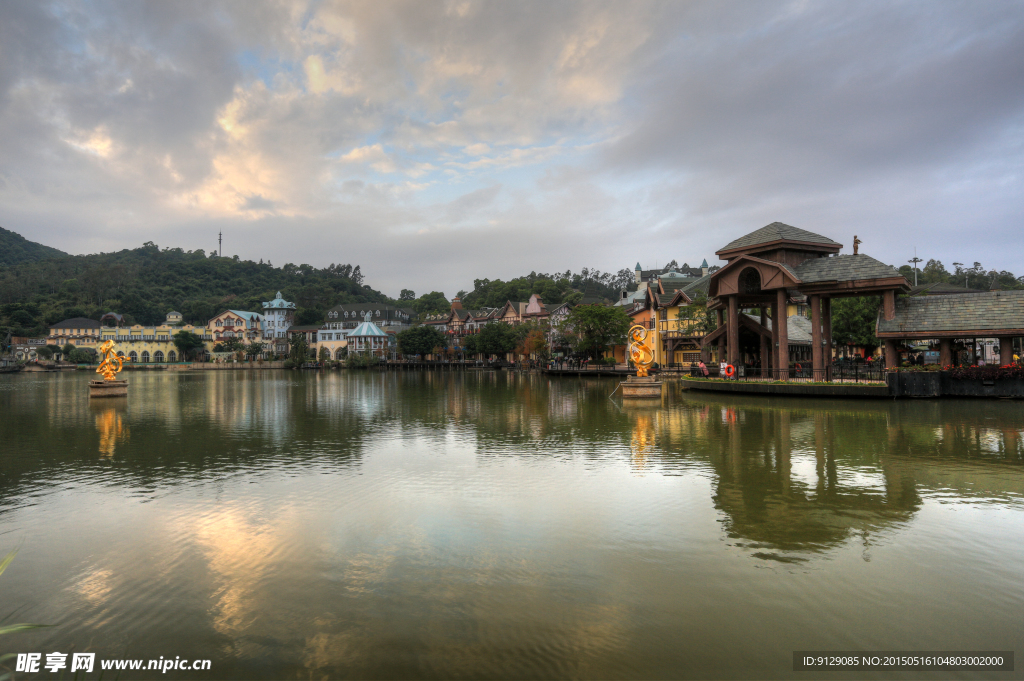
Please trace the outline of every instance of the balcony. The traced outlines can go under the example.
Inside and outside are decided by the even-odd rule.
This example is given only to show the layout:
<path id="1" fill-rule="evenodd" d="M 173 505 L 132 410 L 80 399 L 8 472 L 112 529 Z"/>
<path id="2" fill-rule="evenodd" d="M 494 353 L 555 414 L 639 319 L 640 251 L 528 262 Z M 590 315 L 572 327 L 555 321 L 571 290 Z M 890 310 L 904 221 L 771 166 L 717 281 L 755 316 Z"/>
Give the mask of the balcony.
<path id="1" fill-rule="evenodd" d="M 658 326 L 659 334 L 664 339 L 689 338 L 700 338 L 707 334 L 702 327 L 702 321 L 693 319 L 674 319 L 672 320 L 658 320 Z"/>

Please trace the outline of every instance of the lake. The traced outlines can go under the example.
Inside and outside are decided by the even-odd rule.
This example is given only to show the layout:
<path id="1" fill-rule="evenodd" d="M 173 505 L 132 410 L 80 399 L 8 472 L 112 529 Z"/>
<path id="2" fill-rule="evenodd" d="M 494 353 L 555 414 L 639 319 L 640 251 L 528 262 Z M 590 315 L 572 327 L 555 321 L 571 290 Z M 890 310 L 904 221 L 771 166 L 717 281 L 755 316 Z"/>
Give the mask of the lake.
<path id="1" fill-rule="evenodd" d="M 1021 401 L 767 399 L 686 392 L 669 382 L 661 402 L 632 405 L 612 393 L 616 382 L 513 372 L 128 372 L 129 399 L 88 401 L 89 373 L 0 375 L 0 555 L 20 549 L 0 581 L 0 616 L 56 626 L 0 637 L 1 652 L 95 652 L 98 658 L 209 659 L 210 671 L 123 672 L 121 679 L 468 678 L 479 679 L 862 678 L 864 674 L 793 672 L 795 650 L 1014 650 L 1024 637 L 1024 405 Z M 993 673 L 962 672 L 957 676 L 993 678 Z M 905 678 L 939 678 L 933 671 Z"/>

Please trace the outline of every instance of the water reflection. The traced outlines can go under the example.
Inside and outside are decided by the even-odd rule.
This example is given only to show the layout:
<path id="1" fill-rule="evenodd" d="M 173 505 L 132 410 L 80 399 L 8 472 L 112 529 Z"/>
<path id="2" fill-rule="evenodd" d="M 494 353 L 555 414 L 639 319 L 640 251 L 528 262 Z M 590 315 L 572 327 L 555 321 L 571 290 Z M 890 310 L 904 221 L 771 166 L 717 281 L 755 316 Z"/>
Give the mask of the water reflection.
<path id="1" fill-rule="evenodd" d="M 130 433 L 124 418 L 127 414 L 127 398 L 106 398 L 106 399 L 90 401 L 90 408 L 95 417 L 96 428 L 99 434 L 99 453 L 102 458 L 113 458 L 116 445 L 126 441 Z"/>
<path id="2" fill-rule="evenodd" d="M 662 400 L 646 404 L 609 398 L 615 382 L 498 372 L 432 373 L 139 373 L 127 402 L 88 403 L 84 375 L 0 377 L 0 500 L 0 532 L 26 543 L 0 594 L 0 610 L 19 608 L 9 594 L 28 594 L 37 621 L 61 621 L 60 629 L 30 634 L 32 649 L 60 650 L 62 645 L 93 641 L 105 651 L 130 645 L 141 654 L 183 653 L 212 659 L 224 678 L 326 676 L 387 677 L 678 677 L 681 660 L 703 660 L 703 678 L 735 664 L 734 641 L 748 641 L 757 660 L 772 650 L 899 644 L 908 649 L 991 647 L 1020 634 L 1022 552 L 1011 531 L 1024 517 L 1024 415 L 1014 402 L 773 400 L 688 393 L 668 384 Z M 947 604 L 987 642 L 949 635 L 919 636 L 918 624 L 941 634 L 949 613 L 931 610 L 935 592 L 947 594 Z M 753 667 L 734 667 L 734 677 L 750 677 Z"/>

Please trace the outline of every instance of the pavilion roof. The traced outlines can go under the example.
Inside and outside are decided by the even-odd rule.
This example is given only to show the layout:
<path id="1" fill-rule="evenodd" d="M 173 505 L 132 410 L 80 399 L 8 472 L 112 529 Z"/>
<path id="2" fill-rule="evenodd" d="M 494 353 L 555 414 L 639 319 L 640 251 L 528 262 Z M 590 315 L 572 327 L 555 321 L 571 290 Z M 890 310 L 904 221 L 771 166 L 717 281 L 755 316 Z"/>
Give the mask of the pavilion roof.
<path id="1" fill-rule="evenodd" d="M 867 255 L 860 254 L 856 255 L 844 255 L 822 258 L 813 258 L 805 261 L 795 268 L 785 267 L 795 273 L 796 277 L 801 283 L 811 283 L 827 281 L 841 281 L 882 279 L 903 276 L 894 268 Z"/>
<path id="2" fill-rule="evenodd" d="M 944 335 L 959 333 L 972 334 L 976 332 L 1017 330 L 1013 335 L 1024 335 L 1024 290 L 1008 290 L 976 293 L 928 296 L 898 297 L 895 306 L 895 314 L 892 320 L 885 320 L 880 310 L 876 328 L 878 334 L 897 338 L 901 334 L 933 333 Z"/>
<path id="3" fill-rule="evenodd" d="M 923 295 L 941 295 L 975 293 L 980 293 L 985 291 L 982 289 L 971 289 L 941 282 L 934 282 L 929 284 L 922 284 L 911 288 L 908 295 L 912 296 Z"/>
<path id="4" fill-rule="evenodd" d="M 842 246 L 840 244 L 827 237 L 779 222 L 774 222 L 743 236 L 733 241 L 718 251 L 719 253 L 745 247 L 749 247 L 781 241 L 789 241 L 817 243 L 833 246 Z"/>
<path id="5" fill-rule="evenodd" d="M 812 343 L 812 322 L 809 318 L 797 315 L 787 317 L 787 336 L 789 344 L 808 345 Z M 772 321 L 770 317 L 766 321 L 766 325 L 769 331 L 772 330 Z M 760 323 L 760 317 L 748 314 L 747 316 L 756 322 Z"/>

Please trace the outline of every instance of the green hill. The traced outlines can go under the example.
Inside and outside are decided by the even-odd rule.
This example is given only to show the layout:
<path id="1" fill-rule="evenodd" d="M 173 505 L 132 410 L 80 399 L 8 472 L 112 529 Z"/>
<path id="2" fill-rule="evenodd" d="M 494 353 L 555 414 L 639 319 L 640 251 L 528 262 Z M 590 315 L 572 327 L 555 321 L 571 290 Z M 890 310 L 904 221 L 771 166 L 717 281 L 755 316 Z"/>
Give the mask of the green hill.
<path id="1" fill-rule="evenodd" d="M 271 300 L 277 292 L 298 305 L 297 324 L 318 323 L 328 308 L 339 303 L 391 302 L 387 296 L 365 285 L 359 266 L 335 265 L 321 269 L 289 263 L 277 268 L 269 262 L 254 262 L 174 248 L 161 249 L 149 241 L 140 248 L 107 253 L 31 261 L 0 268 L 0 334 L 42 335 L 49 324 L 75 316 L 97 319 L 110 310 L 127 315 L 131 323 L 161 324 L 170 310 L 181 311 L 186 322 L 202 324 L 226 308 L 262 312 L 261 302 Z"/>
<path id="2" fill-rule="evenodd" d="M 69 255 L 61 251 L 26 239 L 19 234 L 0 227 L 0 267 L 6 267 L 25 262 L 32 262 L 45 259 L 65 257 Z"/>

